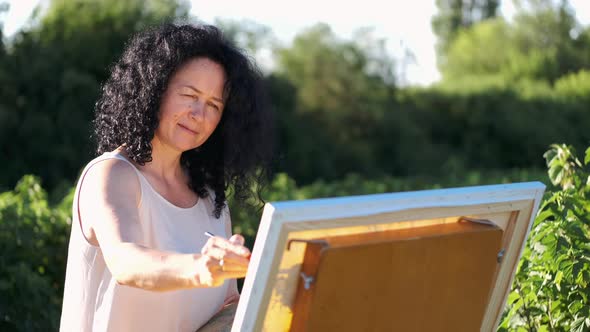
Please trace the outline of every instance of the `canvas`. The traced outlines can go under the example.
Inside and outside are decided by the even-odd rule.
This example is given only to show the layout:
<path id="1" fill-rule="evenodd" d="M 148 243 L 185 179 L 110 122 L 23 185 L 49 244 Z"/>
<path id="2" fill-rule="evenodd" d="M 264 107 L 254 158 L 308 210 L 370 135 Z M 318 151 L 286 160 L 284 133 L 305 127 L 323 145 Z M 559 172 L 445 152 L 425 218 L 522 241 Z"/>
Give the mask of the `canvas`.
<path id="1" fill-rule="evenodd" d="M 454 327 L 464 326 L 467 331 L 477 325 L 481 331 L 495 331 L 499 321 L 524 244 L 546 186 L 539 182 L 520 183 L 308 200 L 266 203 L 251 258 L 251 262 L 231 331 L 266 331 L 319 330 L 338 326 L 336 320 L 349 319 L 349 323 L 339 328 L 353 330 L 361 325 L 367 330 L 379 330 L 369 324 L 392 324 L 391 328 L 417 331 L 428 326 L 419 324 L 421 312 L 410 307 L 429 309 L 433 320 L 439 316 L 440 322 Z M 362 273 L 347 273 L 346 264 L 356 272 L 362 264 Z M 356 316 L 351 314 L 368 307 L 374 308 Z M 406 318 L 419 322 L 412 325 L 401 322 Z M 414 289 L 425 290 L 429 287 L 430 291 L 422 295 Z M 464 292 L 465 296 L 453 297 L 454 292 Z M 402 302 L 388 301 L 383 294 Z M 315 325 L 298 326 L 297 321 Z M 471 295 L 471 301 L 457 300 Z M 476 277 L 462 274 L 481 273 Z M 391 317 L 402 317 L 393 323 Z M 341 287 L 350 291 L 338 292 Z M 408 287 L 399 287 L 401 282 Z"/>

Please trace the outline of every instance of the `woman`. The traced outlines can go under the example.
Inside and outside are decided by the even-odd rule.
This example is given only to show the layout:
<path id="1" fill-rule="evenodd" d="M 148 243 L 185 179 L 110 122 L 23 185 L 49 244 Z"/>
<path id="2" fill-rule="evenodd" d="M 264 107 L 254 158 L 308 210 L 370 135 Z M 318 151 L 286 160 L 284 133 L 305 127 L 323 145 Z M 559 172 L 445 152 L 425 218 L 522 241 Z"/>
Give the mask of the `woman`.
<path id="1" fill-rule="evenodd" d="M 225 190 L 231 185 L 237 199 L 245 199 L 253 183 L 261 180 L 271 150 L 269 144 L 269 115 L 263 100 L 260 75 L 245 55 L 229 43 L 215 27 L 167 24 L 139 34 L 131 40 L 121 58 L 114 66 L 96 105 L 95 132 L 100 156 L 89 163 L 81 174 L 75 194 L 60 331 L 195 331 L 227 304 L 236 302 L 239 296 L 235 278 L 244 277 L 247 270 L 249 253 L 240 235 L 232 235 Z M 205 231 L 218 235 L 207 238 Z"/>

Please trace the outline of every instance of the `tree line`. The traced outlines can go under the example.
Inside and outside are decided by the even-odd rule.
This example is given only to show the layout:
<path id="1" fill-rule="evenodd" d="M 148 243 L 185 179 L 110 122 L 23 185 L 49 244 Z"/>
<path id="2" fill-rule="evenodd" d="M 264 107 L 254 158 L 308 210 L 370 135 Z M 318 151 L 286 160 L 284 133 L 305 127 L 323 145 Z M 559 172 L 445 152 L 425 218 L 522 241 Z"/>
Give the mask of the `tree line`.
<path id="1" fill-rule="evenodd" d="M 586 110 L 589 100 L 590 29 L 579 25 L 566 2 L 556 5 L 552 1 L 530 0 L 512 22 L 496 15 L 498 1 L 438 1 L 439 15 L 433 18 L 433 27 L 439 38 L 439 64 L 443 77 L 441 82 L 426 88 L 399 86 L 396 76 L 396 60 L 387 53 L 384 40 L 375 37 L 369 29 L 361 29 L 349 40 L 339 38 L 326 24 L 317 24 L 299 33 L 290 45 L 279 44 L 269 28 L 250 22 L 216 21 L 227 35 L 253 54 L 264 48 L 271 50 L 274 67 L 266 71 L 265 80 L 276 116 L 279 141 L 274 170 L 288 174 L 299 183 L 306 184 L 320 179 L 335 180 L 350 174 L 371 178 L 386 176 L 441 176 L 473 169 L 489 170 L 543 167 L 542 153 L 554 142 L 565 142 L 582 148 L 590 137 L 584 125 L 590 118 Z M 170 0 L 126 1 L 69 0 L 51 2 L 46 11 L 39 11 L 30 24 L 9 39 L 3 38 L 0 52 L 0 154 L 3 161 L 0 176 L 0 189 L 10 189 L 25 174 L 37 174 L 50 191 L 63 194 L 75 180 L 81 167 L 94 156 L 89 127 L 100 84 L 106 79 L 109 67 L 121 52 L 125 42 L 132 34 L 148 26 L 170 20 L 190 20 L 188 3 Z"/>

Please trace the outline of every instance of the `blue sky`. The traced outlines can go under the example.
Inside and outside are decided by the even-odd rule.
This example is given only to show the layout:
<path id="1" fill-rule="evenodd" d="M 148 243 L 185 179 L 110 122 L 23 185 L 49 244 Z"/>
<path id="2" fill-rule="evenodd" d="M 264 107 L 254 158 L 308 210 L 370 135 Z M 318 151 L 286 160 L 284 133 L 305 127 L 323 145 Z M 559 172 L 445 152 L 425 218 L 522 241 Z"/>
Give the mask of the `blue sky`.
<path id="1" fill-rule="evenodd" d="M 402 58 L 404 48 L 408 48 L 414 55 L 414 60 L 406 62 L 404 82 L 416 85 L 428 85 L 440 78 L 436 65 L 434 45 L 435 37 L 431 31 L 430 20 L 436 11 L 435 0 L 392 1 L 374 0 L 366 0 L 346 3 L 340 0 L 316 0 L 280 1 L 259 0 L 231 1 L 191 0 L 191 14 L 208 23 L 212 23 L 216 17 L 239 20 L 247 19 L 270 27 L 281 42 L 287 45 L 300 30 L 320 22 L 327 23 L 341 38 L 349 38 L 353 31 L 361 27 L 373 27 L 375 38 L 386 38 L 389 51 L 396 58 Z M 9 0 L 10 10 L 3 18 L 5 34 L 10 35 L 25 24 L 33 8 L 38 4 L 46 5 L 50 0 Z M 575 9 L 578 20 L 584 24 L 590 23 L 590 0 L 570 0 L 570 4 Z M 511 0 L 503 0 L 500 12 L 509 19 L 515 11 Z"/>

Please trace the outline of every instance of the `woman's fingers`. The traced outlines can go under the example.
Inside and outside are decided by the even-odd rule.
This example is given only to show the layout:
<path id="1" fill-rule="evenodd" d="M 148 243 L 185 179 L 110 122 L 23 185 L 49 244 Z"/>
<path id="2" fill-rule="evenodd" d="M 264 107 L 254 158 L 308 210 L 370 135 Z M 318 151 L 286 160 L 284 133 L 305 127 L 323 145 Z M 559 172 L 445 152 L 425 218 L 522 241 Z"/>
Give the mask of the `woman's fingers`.
<path id="1" fill-rule="evenodd" d="M 250 252 L 247 248 L 240 244 L 235 244 L 223 238 L 219 237 L 214 237 L 209 239 L 205 247 L 209 246 L 210 247 L 216 247 L 220 248 L 225 249 L 238 255 L 244 256 L 245 257 L 249 256 Z M 233 239 L 239 239 L 238 237 Z"/>
<path id="2" fill-rule="evenodd" d="M 247 271 L 248 268 L 248 264 L 245 264 L 241 262 L 230 261 L 225 259 L 221 261 L 219 261 L 219 265 L 221 266 L 221 270 L 227 272 L 243 272 Z"/>
<path id="3" fill-rule="evenodd" d="M 244 246 L 245 240 L 243 236 L 239 234 L 234 234 L 229 240 L 231 243 L 236 244 L 243 246 Z M 249 250 L 248 249 L 248 253 L 245 257 L 249 260 L 251 256 L 251 254 Z"/>
<path id="4" fill-rule="evenodd" d="M 221 285 L 226 279 L 239 278 L 245 277 L 247 270 L 247 265 L 233 263 L 219 260 L 207 255 L 203 255 L 199 260 L 198 277 L 198 283 L 207 287 L 216 287 Z"/>
<path id="5" fill-rule="evenodd" d="M 239 234 L 235 234 L 231 236 L 229 240 L 230 243 L 241 246 L 244 246 L 245 240 L 243 236 Z"/>
<path id="6" fill-rule="evenodd" d="M 202 250 L 201 253 L 205 255 L 208 255 L 218 260 L 222 260 L 222 259 L 236 263 L 247 265 L 249 261 L 244 255 L 236 253 L 235 250 L 228 249 L 216 246 L 215 244 L 205 246 Z"/>
<path id="7" fill-rule="evenodd" d="M 246 271 L 223 271 L 219 273 L 219 276 L 224 279 L 231 279 L 244 278 L 246 275 Z"/>
<path id="8" fill-rule="evenodd" d="M 247 248 L 243 246 L 244 238 L 240 235 L 234 235 L 229 240 L 219 237 L 213 237 L 209 239 L 201 251 L 202 255 L 201 259 L 204 264 L 204 271 L 200 273 L 202 284 L 211 287 L 219 286 L 225 279 L 240 278 L 245 277 L 248 268 L 250 252 Z"/>
<path id="9" fill-rule="evenodd" d="M 204 255 L 207 255 L 219 261 L 223 260 L 225 264 L 229 264 L 238 265 L 246 267 L 249 263 L 248 259 L 242 256 L 240 256 L 221 248 L 214 247 L 210 248 L 204 252 Z"/>

